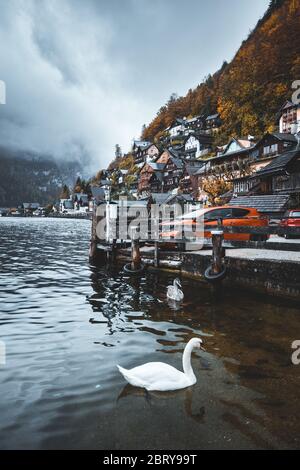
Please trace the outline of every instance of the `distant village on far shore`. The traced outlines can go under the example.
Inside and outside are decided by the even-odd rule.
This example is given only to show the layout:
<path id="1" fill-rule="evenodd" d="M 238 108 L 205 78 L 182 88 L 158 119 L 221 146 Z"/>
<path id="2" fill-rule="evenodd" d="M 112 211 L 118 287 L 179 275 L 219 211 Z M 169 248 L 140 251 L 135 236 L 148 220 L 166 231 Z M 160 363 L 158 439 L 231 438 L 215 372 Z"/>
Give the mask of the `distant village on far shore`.
<path id="1" fill-rule="evenodd" d="M 218 132 L 222 123 L 219 114 L 201 115 L 191 118 L 177 118 L 162 134 L 158 142 L 134 140 L 131 151 L 123 155 L 119 146 L 116 144 L 115 159 L 107 169 L 100 170 L 96 176 L 87 182 L 78 178 L 72 190 L 65 185 L 58 200 L 46 207 L 40 207 L 39 202 L 24 202 L 21 207 L 7 210 L 1 209 L 0 215 L 65 216 L 89 216 L 96 204 L 104 202 L 108 191 L 111 199 L 117 199 L 121 196 L 125 196 L 130 200 L 169 204 L 180 203 L 199 204 L 203 206 L 231 204 L 256 208 L 272 217 L 281 216 L 286 209 L 300 206 L 300 105 L 287 100 L 278 112 L 278 128 L 276 132 L 267 133 L 258 139 L 250 135 L 231 139 L 220 146 L 214 146 L 214 137 Z"/>

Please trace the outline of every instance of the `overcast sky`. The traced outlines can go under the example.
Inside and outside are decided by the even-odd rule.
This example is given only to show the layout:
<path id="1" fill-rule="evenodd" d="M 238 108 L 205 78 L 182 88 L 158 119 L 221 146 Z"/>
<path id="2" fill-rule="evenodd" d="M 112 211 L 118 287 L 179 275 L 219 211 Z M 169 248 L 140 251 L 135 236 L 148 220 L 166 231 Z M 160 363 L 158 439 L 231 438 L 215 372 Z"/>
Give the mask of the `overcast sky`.
<path id="1" fill-rule="evenodd" d="M 6 81 L 7 93 L 7 105 L 0 105 L 0 144 L 50 153 L 62 159 L 89 154 L 94 169 L 103 167 L 112 159 L 115 143 L 119 143 L 124 151 L 128 150 L 134 137 L 138 138 L 143 124 L 148 123 L 173 92 L 181 95 L 197 85 L 209 73 L 214 73 L 225 60 L 229 61 L 267 7 L 270 0 L 45 0 L 0 0 L 0 80 Z"/>

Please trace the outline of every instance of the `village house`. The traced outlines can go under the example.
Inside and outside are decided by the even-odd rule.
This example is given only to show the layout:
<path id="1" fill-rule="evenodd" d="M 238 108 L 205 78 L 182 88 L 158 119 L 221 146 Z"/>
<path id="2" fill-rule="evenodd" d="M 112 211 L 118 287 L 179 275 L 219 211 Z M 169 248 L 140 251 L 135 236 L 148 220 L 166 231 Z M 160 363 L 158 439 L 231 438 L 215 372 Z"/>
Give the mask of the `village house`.
<path id="1" fill-rule="evenodd" d="M 138 175 L 136 174 L 132 175 L 131 174 L 127 180 L 127 186 L 129 190 L 129 192 L 133 195 L 131 196 L 137 197 L 138 193 Z"/>
<path id="2" fill-rule="evenodd" d="M 283 104 L 280 110 L 279 127 L 279 133 L 288 133 L 295 134 L 300 132 L 300 104 L 295 104 L 288 100 Z"/>
<path id="3" fill-rule="evenodd" d="M 296 148 L 285 152 L 275 158 L 267 165 L 263 168 L 257 171 L 253 177 L 259 187 L 256 194 L 273 194 L 271 195 L 282 194 L 288 195 L 298 204 L 300 204 L 300 136 L 299 138 L 299 142 Z"/>
<path id="4" fill-rule="evenodd" d="M 235 178 L 248 174 L 248 162 L 250 149 L 254 147 L 254 142 L 250 139 L 236 139 L 232 138 L 226 146 L 219 147 L 221 151 L 216 156 L 205 160 L 201 158 L 197 160 L 201 163 L 197 169 L 187 166 L 185 171 L 189 174 L 185 174 L 186 182 L 185 181 L 186 186 L 190 185 L 193 191 L 193 195 L 198 201 L 206 202 L 208 196 L 204 189 L 206 183 L 208 178 L 215 175 L 222 177 L 226 180 L 231 181 Z"/>
<path id="5" fill-rule="evenodd" d="M 194 133 L 189 135 L 185 142 L 184 147 L 184 158 L 188 160 L 198 158 L 203 154 L 203 150 L 211 148 L 211 144 L 212 140 L 211 136 L 203 134 Z"/>
<path id="6" fill-rule="evenodd" d="M 135 162 L 137 164 L 142 164 L 146 162 L 153 161 L 155 158 L 159 153 L 159 151 L 156 145 L 152 143 L 148 143 L 148 145 L 141 146 L 137 147 L 137 148 L 134 154 Z"/>
<path id="7" fill-rule="evenodd" d="M 119 187 L 124 187 L 126 182 L 126 178 L 128 174 L 128 169 L 119 169 L 117 173 L 118 183 Z"/>
<path id="8" fill-rule="evenodd" d="M 151 142 L 147 141 L 139 140 L 135 140 L 133 141 L 132 150 L 132 154 L 136 162 L 137 163 L 141 163 L 143 160 L 142 156 L 143 154 L 143 150 L 144 150 L 151 145 Z"/>
<path id="9" fill-rule="evenodd" d="M 182 176 L 184 167 L 184 163 L 182 159 L 178 155 L 175 151 L 169 148 L 164 151 L 156 161 L 156 163 L 160 164 L 164 164 L 163 175 L 163 189 L 162 187 L 163 192 L 171 191 L 178 188 L 179 182 Z"/>
<path id="10" fill-rule="evenodd" d="M 215 113 L 215 114 L 207 116 L 205 122 L 205 129 L 209 132 L 216 132 L 221 125 L 222 124 L 221 119 L 219 113 Z"/>
<path id="11" fill-rule="evenodd" d="M 89 198 L 87 194 L 81 193 L 74 193 L 72 196 L 72 200 L 74 204 L 74 207 L 75 211 L 79 211 L 86 212 L 89 206 Z"/>
<path id="12" fill-rule="evenodd" d="M 208 199 L 208 196 L 204 189 L 204 184 L 208 176 L 212 173 L 211 170 L 211 162 L 209 158 L 208 160 L 204 160 L 202 161 L 202 165 L 194 172 L 191 178 L 191 180 L 193 184 L 194 195 L 195 199 L 201 202 L 202 203 L 206 203 Z"/>
<path id="13" fill-rule="evenodd" d="M 148 141 L 138 140 L 134 140 L 133 143 L 132 148 L 132 152 L 135 153 L 140 148 L 144 148 L 148 146 L 148 145 L 152 143 Z"/>
<path id="14" fill-rule="evenodd" d="M 253 174 L 262 169 L 272 161 L 277 156 L 295 147 L 296 143 L 296 137 L 293 135 L 285 133 L 266 133 L 250 150 L 248 156 L 248 175 L 238 175 L 233 179 L 234 187 L 233 192 L 235 195 L 254 194 L 259 190 L 256 179 L 251 177 Z"/>
<path id="15" fill-rule="evenodd" d="M 153 162 L 149 162 L 144 164 L 139 174 L 138 187 L 138 192 L 139 196 L 143 198 L 149 196 L 153 192 L 159 192 L 162 190 L 163 172 L 165 165 L 164 163 Z"/>
<path id="16" fill-rule="evenodd" d="M 92 186 L 91 188 L 93 205 L 97 205 L 105 202 L 105 192 L 103 188 L 104 187 Z"/>
<path id="17" fill-rule="evenodd" d="M 167 128 L 170 138 L 176 137 L 179 135 L 183 135 L 185 131 L 186 127 L 186 118 L 178 118 L 174 120 L 174 121 L 168 129 Z"/>
<path id="18" fill-rule="evenodd" d="M 216 157 L 210 158 L 211 167 L 210 168 L 211 172 L 214 172 L 217 168 L 218 172 L 222 172 L 225 174 L 234 174 L 239 171 L 240 162 L 244 162 L 248 161 L 251 148 L 255 147 L 252 139 L 238 139 L 232 138 L 229 142 L 225 147 L 221 153 L 218 153 Z"/>
<path id="19" fill-rule="evenodd" d="M 181 210 L 188 212 L 192 210 L 197 209 L 199 205 L 197 206 L 192 196 L 188 194 L 177 193 L 175 194 L 172 192 L 167 192 L 163 193 L 151 193 L 148 200 L 148 205 L 150 209 L 151 204 L 174 206 L 179 204 L 181 206 Z"/>
<path id="20" fill-rule="evenodd" d="M 62 197 L 59 201 L 59 211 L 60 213 L 64 213 L 73 212 L 74 210 L 74 203 L 71 197 L 67 199 L 63 198 Z"/>
<path id="21" fill-rule="evenodd" d="M 183 194 L 190 194 L 196 201 L 198 198 L 198 194 L 199 190 L 197 173 L 200 168 L 206 163 L 196 159 L 185 162 L 184 167 L 183 174 L 181 178 L 179 183 L 179 187 Z"/>
<path id="22" fill-rule="evenodd" d="M 36 203 L 23 203 L 22 206 L 22 211 L 25 216 L 27 215 L 31 215 L 40 208 L 40 204 L 35 202 Z"/>
<path id="23" fill-rule="evenodd" d="M 186 120 L 186 128 L 187 128 L 189 132 L 195 132 L 205 130 L 206 120 L 205 116 L 203 113 L 202 115 L 196 116 L 192 118 Z"/>

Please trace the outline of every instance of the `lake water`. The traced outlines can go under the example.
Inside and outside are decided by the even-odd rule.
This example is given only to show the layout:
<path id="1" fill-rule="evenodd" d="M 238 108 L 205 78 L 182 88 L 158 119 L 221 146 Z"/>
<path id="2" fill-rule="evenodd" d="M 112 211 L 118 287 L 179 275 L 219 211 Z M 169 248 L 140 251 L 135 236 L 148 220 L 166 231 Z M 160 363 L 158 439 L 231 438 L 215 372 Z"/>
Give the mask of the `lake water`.
<path id="1" fill-rule="evenodd" d="M 166 301 L 166 287 L 175 278 L 174 274 L 149 271 L 140 279 L 127 277 L 120 269 L 97 268 L 89 265 L 88 257 L 90 222 L 86 220 L 0 218 L 0 339 L 6 345 L 6 363 L 0 366 L 0 449 L 133 449 L 298 448 L 300 443 L 300 367 L 291 364 L 291 341 L 300 338 L 300 311 L 295 304 L 227 289 L 221 301 L 214 299 L 210 290 L 201 284 L 186 278 L 181 279 L 186 300 L 176 309 Z M 191 360 L 198 383 L 189 389 L 168 393 L 148 393 L 127 385 L 117 369 L 116 363 L 128 368 L 149 361 L 163 361 L 181 369 L 182 348 L 193 336 L 202 337 L 207 352 L 197 351 Z"/>

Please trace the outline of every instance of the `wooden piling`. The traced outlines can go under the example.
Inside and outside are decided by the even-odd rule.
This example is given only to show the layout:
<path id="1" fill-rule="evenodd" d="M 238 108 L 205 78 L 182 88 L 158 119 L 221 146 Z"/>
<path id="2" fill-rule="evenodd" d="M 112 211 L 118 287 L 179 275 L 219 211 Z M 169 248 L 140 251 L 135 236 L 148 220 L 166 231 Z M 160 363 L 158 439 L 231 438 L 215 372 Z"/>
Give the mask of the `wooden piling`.
<path id="1" fill-rule="evenodd" d="M 97 256 L 97 246 L 98 240 L 96 231 L 97 223 L 96 211 L 95 208 L 92 217 L 91 237 L 90 242 L 89 256 L 90 260 L 95 260 Z"/>
<path id="2" fill-rule="evenodd" d="M 131 259 L 132 259 L 131 263 L 131 267 L 132 271 L 136 271 L 140 269 L 141 265 L 141 258 L 140 251 L 139 240 L 136 240 L 132 239 L 131 242 Z"/>
<path id="3" fill-rule="evenodd" d="M 211 232 L 212 236 L 212 272 L 215 274 L 219 274 L 223 269 L 223 261 L 224 251 L 222 245 L 224 233 L 223 231 L 218 229 Z"/>
<path id="4" fill-rule="evenodd" d="M 155 240 L 154 247 L 154 267 L 158 267 L 159 265 L 159 243 L 156 241 Z"/>
<path id="5" fill-rule="evenodd" d="M 132 226 L 131 229 L 131 235 L 130 233 L 131 241 L 131 269 L 132 271 L 136 271 L 140 269 L 141 265 L 141 261 L 140 248 L 139 240 L 135 235 L 136 226 Z"/>

